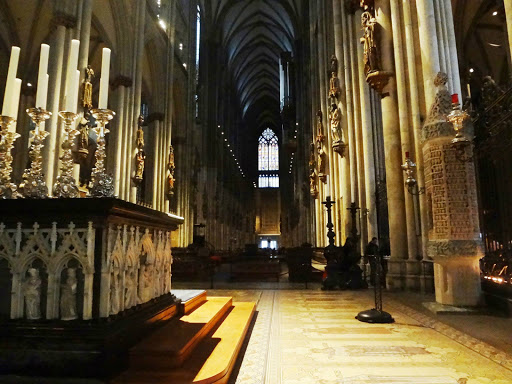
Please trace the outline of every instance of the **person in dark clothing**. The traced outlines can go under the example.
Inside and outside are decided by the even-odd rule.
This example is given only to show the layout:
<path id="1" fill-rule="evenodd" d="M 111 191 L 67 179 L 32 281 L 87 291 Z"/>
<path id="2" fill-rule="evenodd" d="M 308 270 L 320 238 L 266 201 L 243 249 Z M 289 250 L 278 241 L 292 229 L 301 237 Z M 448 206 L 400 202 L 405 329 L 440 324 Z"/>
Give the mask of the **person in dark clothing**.
<path id="1" fill-rule="evenodd" d="M 365 256 L 367 259 L 370 265 L 370 282 L 373 287 L 375 284 L 375 278 L 377 262 L 377 257 L 379 253 L 379 249 L 378 240 L 376 237 L 373 237 L 371 241 L 368 244 L 365 251 Z"/>

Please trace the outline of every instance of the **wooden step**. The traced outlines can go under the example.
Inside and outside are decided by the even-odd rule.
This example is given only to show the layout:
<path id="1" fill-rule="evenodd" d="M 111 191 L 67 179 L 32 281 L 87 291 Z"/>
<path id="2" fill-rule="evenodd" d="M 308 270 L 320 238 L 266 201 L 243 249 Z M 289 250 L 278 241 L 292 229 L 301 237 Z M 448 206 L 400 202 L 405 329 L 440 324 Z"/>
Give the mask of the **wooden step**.
<path id="1" fill-rule="evenodd" d="M 221 323 L 198 345 L 194 352 L 180 369 L 166 371 L 136 371 L 131 369 L 116 379 L 113 383 L 162 384 L 224 384 L 228 381 L 248 330 L 255 310 L 255 303 L 235 303 L 231 311 L 223 318 Z"/>
<path id="2" fill-rule="evenodd" d="M 130 365 L 131 369 L 147 370 L 165 370 L 180 366 L 187 358 L 191 354 L 195 347 L 220 321 L 232 305 L 232 297 L 212 297 L 207 299 L 204 303 L 188 314 L 178 319 L 171 322 L 155 332 L 132 348 L 130 352 Z"/>
<path id="3" fill-rule="evenodd" d="M 180 315 L 186 315 L 193 311 L 196 308 L 205 302 L 207 298 L 207 294 L 206 290 L 173 290 L 171 293 L 175 294 L 176 297 L 182 301 L 179 305 L 179 311 Z"/>

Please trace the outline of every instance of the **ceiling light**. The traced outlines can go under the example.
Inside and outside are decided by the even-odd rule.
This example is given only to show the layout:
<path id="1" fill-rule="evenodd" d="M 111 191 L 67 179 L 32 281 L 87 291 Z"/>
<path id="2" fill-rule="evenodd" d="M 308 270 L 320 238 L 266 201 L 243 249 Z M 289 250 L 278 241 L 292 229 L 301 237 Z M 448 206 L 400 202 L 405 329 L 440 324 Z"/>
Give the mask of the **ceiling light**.
<path id="1" fill-rule="evenodd" d="M 498 11 L 495 11 L 491 14 L 494 16 L 496 16 L 498 13 Z"/>
<path id="2" fill-rule="evenodd" d="M 185 63 L 183 63 L 183 67 L 186 68 L 187 68 L 187 64 Z"/>
<path id="3" fill-rule="evenodd" d="M 32 84 L 31 83 L 27 83 L 28 88 L 29 87 L 32 87 Z"/>
<path id="4" fill-rule="evenodd" d="M 183 50 L 183 43 L 179 43 L 179 49 L 182 50 Z"/>
<path id="5" fill-rule="evenodd" d="M 473 67 L 472 69 L 471 67 L 469 70 L 470 73 L 473 73 L 474 71 Z"/>
<path id="6" fill-rule="evenodd" d="M 160 26 L 163 30 L 166 30 L 166 26 L 165 22 L 161 19 L 160 18 L 158 22 Z"/>

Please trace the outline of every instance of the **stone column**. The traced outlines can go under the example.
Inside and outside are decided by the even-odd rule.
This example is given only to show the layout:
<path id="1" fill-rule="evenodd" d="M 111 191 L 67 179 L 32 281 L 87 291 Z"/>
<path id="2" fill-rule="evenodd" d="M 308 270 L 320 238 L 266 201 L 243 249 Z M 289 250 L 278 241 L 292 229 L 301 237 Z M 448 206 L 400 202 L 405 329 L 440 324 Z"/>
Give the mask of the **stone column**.
<path id="1" fill-rule="evenodd" d="M 375 15 L 380 31 L 380 49 L 382 70 L 389 75 L 389 79 L 382 92 L 383 97 L 381 101 L 383 134 L 384 140 L 387 194 L 391 258 L 388 263 L 388 272 L 386 278 L 387 288 L 392 289 L 404 288 L 402 267 L 404 259 L 408 258 L 407 239 L 407 228 L 406 221 L 404 187 L 401 166 L 402 159 L 399 121 L 395 71 L 393 63 L 393 47 L 390 5 L 389 0 L 376 0 L 375 5 Z"/>
<path id="2" fill-rule="evenodd" d="M 439 304 L 461 306 L 474 306 L 480 304 L 481 296 L 479 259 L 483 256 L 483 246 L 480 237 L 474 163 L 461 161 L 457 156 L 457 151 L 453 147 L 451 141 L 454 137 L 452 125 L 446 121 L 451 108 L 451 97 L 446 87 L 447 75 L 440 72 L 434 81 L 438 89 L 436 98 L 423 129 L 423 154 L 425 161 L 425 184 L 430 222 L 429 229 L 428 255 L 434 260 L 434 271 L 436 300 Z M 472 154 L 472 148 L 467 148 L 466 153 Z"/>
<path id="3" fill-rule="evenodd" d="M 508 35 L 509 49 L 510 61 L 512 61 L 512 2 L 508 1 L 504 1 L 504 3 L 506 18 L 507 27 Z"/>
<path id="4" fill-rule="evenodd" d="M 402 38 L 402 21 L 400 17 L 400 13 L 399 0 L 391 0 L 391 20 L 393 27 L 393 41 L 396 75 L 398 101 L 399 105 L 398 111 L 399 115 L 400 136 L 402 147 L 402 161 L 405 161 L 405 152 L 414 153 L 415 149 L 410 139 L 409 112 L 409 102 L 406 84 L 406 79 L 405 62 L 403 54 L 404 48 Z M 408 259 L 406 262 L 406 287 L 412 289 L 419 289 L 419 285 L 420 265 L 417 259 L 418 251 L 416 233 L 416 214 L 415 210 L 414 197 L 404 185 L 405 208 L 407 227 Z"/>
<path id="5" fill-rule="evenodd" d="M 418 16 L 418 23 L 421 54 L 425 92 L 425 97 L 427 108 L 431 106 L 434 100 L 435 88 L 433 81 L 436 75 L 440 70 L 440 64 L 439 53 L 434 10 L 434 6 L 432 0 L 418 0 L 416 4 Z"/>
<path id="6" fill-rule="evenodd" d="M 138 1 L 137 18 L 137 31 L 136 29 L 137 38 L 135 46 L 136 53 L 135 57 L 134 86 L 134 96 L 133 113 L 131 121 L 128 121 L 129 136 L 128 163 L 129 166 L 127 170 L 127 198 L 130 202 L 135 203 L 137 194 L 137 188 L 133 183 L 132 178 L 136 167 L 135 162 L 135 144 L 137 124 L 138 117 L 140 113 L 141 107 L 142 79 L 142 62 L 144 54 L 144 34 L 145 26 L 146 0 Z"/>
<path id="7" fill-rule="evenodd" d="M 122 174 L 124 170 L 123 163 L 123 145 L 126 141 L 125 120 L 125 116 L 126 96 L 132 84 L 132 80 L 125 76 L 119 75 L 111 81 L 112 87 L 117 93 L 117 107 L 115 119 L 115 126 L 113 132 L 109 134 L 116 139 L 109 142 L 109 147 L 112 147 L 113 158 L 115 161 L 110 168 L 113 172 L 114 176 L 115 195 L 123 199 L 122 186 Z"/>
<path id="8" fill-rule="evenodd" d="M 360 43 L 358 50 L 359 79 L 361 115 L 362 137 L 362 144 L 364 164 L 365 189 L 366 203 L 366 209 L 367 233 L 370 240 L 374 237 L 378 237 L 377 212 L 376 198 L 375 169 L 375 163 L 373 139 L 371 129 L 371 125 L 372 115 L 370 99 L 369 87 L 366 81 L 364 73 L 363 48 Z M 363 212 L 363 218 L 365 213 Z"/>

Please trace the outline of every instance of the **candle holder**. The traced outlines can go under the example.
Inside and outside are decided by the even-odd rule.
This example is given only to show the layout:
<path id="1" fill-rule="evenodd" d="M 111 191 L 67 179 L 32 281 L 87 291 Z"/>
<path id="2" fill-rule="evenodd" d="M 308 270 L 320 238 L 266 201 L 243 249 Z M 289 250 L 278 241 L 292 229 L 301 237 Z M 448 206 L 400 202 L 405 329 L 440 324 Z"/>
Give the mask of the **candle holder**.
<path id="1" fill-rule="evenodd" d="M 0 118 L 0 199 L 8 199 L 22 197 L 17 190 L 17 186 L 11 181 L 12 166 L 13 158 L 11 152 L 14 145 L 14 141 L 21 136 L 15 132 L 9 131 L 9 127 L 17 121 L 12 117 L 1 115 Z"/>
<path id="2" fill-rule="evenodd" d="M 32 134 L 33 138 L 29 152 L 29 157 L 31 160 L 30 168 L 25 170 L 23 177 L 24 182 L 20 187 L 23 196 L 27 198 L 48 198 L 48 188 L 44 180 L 42 169 L 42 149 L 44 146 L 44 140 L 49 134 L 49 132 L 45 131 L 43 125 L 46 120 L 50 118 L 52 113 L 42 108 L 31 108 L 26 110 L 27 113 L 35 124 L 35 127 Z"/>
<path id="3" fill-rule="evenodd" d="M 97 148 L 95 154 L 96 162 L 91 174 L 92 181 L 92 185 L 90 193 L 92 197 L 114 197 L 114 181 L 113 177 L 105 172 L 105 164 L 106 150 L 105 135 L 110 131 L 106 128 L 106 124 L 116 115 L 114 111 L 107 109 L 92 109 L 91 112 L 96 121 L 96 127 L 92 129 L 97 135 Z"/>
<path id="4" fill-rule="evenodd" d="M 73 173 L 73 160 L 72 153 L 73 139 L 78 132 L 73 125 L 78 116 L 76 113 L 65 111 L 60 111 L 59 116 L 64 120 L 64 128 L 65 136 L 62 144 L 63 154 L 60 158 L 61 160 L 60 176 L 58 176 L 53 188 L 54 197 L 61 198 L 74 198 L 78 196 L 79 191 Z"/>
<path id="5" fill-rule="evenodd" d="M 452 140 L 452 146 L 455 150 L 457 159 L 463 162 L 469 162 L 473 161 L 473 156 L 467 154 L 467 149 L 471 149 L 472 141 L 465 135 L 464 130 L 464 122 L 470 118 L 469 114 L 465 111 L 461 109 L 458 99 L 458 95 L 454 94 L 452 97 L 452 111 L 448 114 L 447 119 L 453 126 L 455 132 L 455 136 Z"/>

